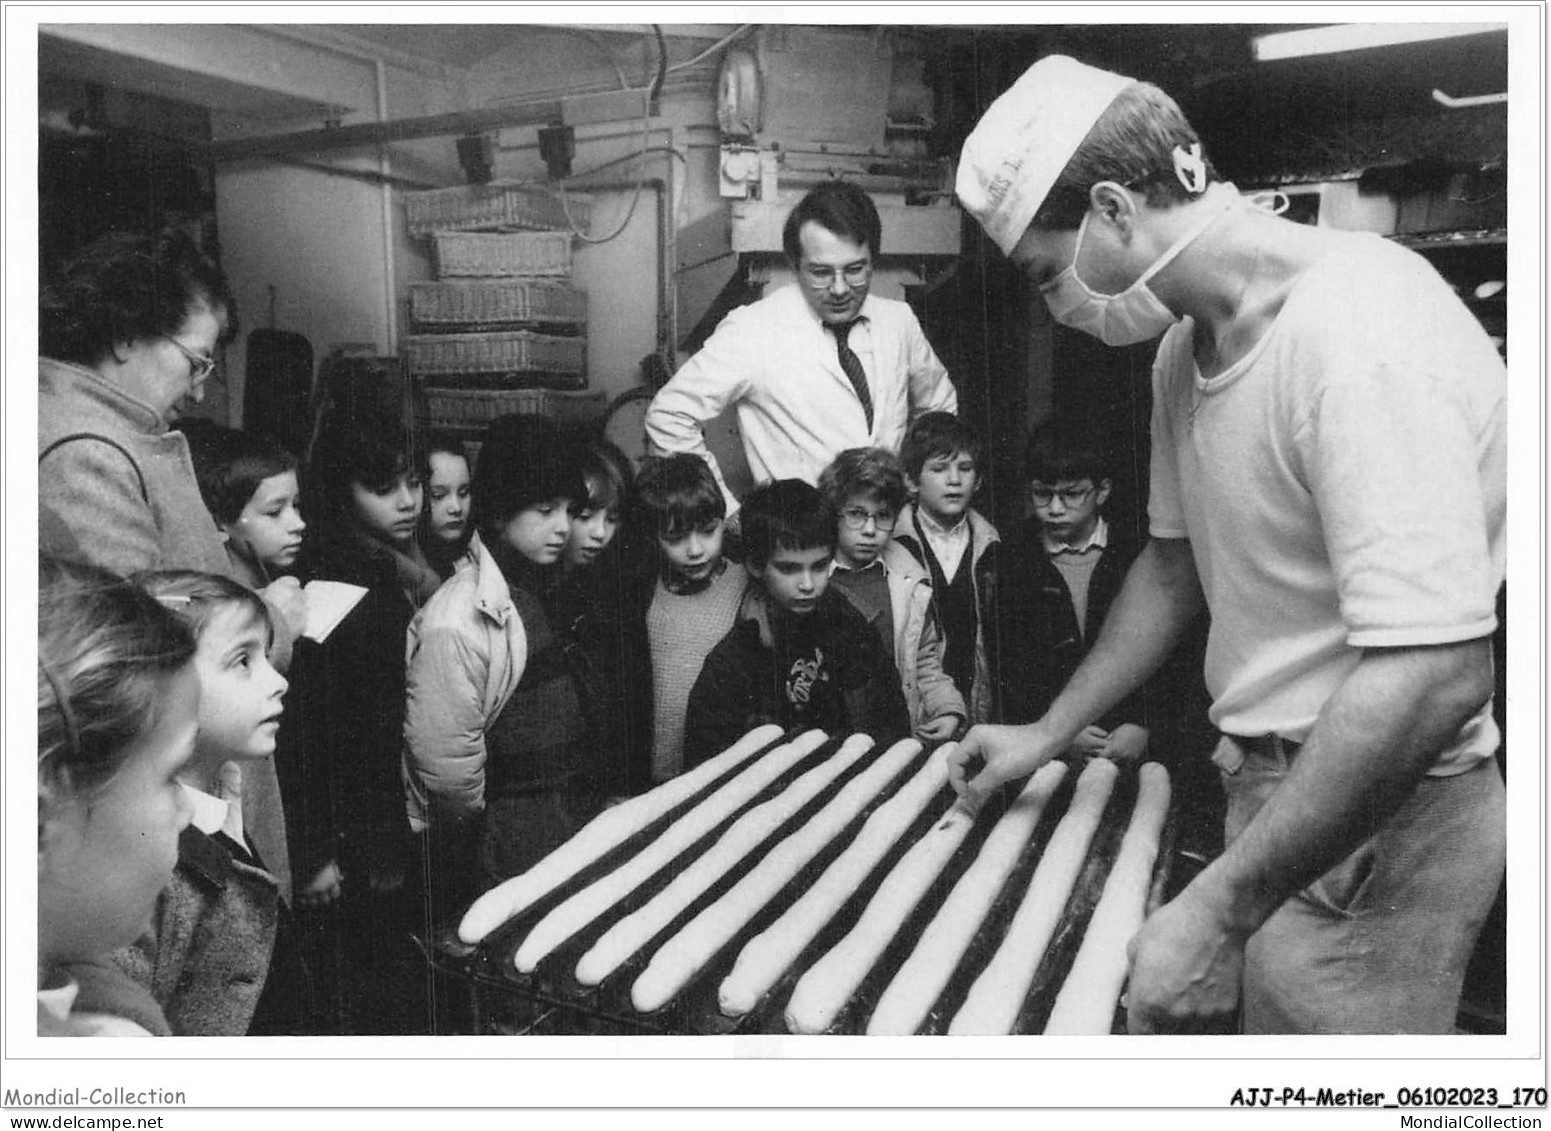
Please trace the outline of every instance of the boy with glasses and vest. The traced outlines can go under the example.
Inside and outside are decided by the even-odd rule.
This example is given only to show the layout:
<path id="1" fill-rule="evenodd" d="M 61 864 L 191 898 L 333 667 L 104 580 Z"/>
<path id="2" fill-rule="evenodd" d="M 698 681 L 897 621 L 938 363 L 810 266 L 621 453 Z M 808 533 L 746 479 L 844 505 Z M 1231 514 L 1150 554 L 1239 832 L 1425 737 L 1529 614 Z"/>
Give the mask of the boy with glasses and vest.
<path id="1" fill-rule="evenodd" d="M 1008 634 L 1008 647 L 1019 649 L 1019 656 L 1003 656 L 1003 722 L 1025 723 L 1039 718 L 1072 675 L 1094 640 L 1140 546 L 1120 527 L 1111 525 L 1102 513 L 1113 486 L 1108 461 L 1095 442 L 1051 429 L 1034 433 L 1028 449 L 1029 499 L 1033 509 L 1018 541 L 1018 561 L 1004 556 L 1001 592 L 1003 615 L 1018 621 L 1020 631 Z M 1138 759 L 1147 751 L 1149 737 L 1142 692 L 1138 690 L 1079 733 L 1073 743 L 1073 750 L 1130 761 Z"/>
<path id="2" fill-rule="evenodd" d="M 943 668 L 944 640 L 932 602 L 931 580 L 925 569 L 892 536 L 908 497 L 904 473 L 898 457 L 881 448 L 862 448 L 843 451 L 821 475 L 818 487 L 839 516 L 831 584 L 850 598 L 876 628 L 888 653 L 894 657 L 909 712 L 913 733 L 925 743 L 944 741 L 956 737 L 968 716 L 965 701 Z"/>

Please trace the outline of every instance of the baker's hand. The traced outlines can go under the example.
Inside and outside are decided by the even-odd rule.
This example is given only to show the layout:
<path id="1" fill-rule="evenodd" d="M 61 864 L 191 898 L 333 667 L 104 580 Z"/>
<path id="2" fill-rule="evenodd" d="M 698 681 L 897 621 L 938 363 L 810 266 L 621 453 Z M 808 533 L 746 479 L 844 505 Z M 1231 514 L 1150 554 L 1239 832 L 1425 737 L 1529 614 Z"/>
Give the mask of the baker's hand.
<path id="1" fill-rule="evenodd" d="M 1128 948 L 1130 970 L 1126 996 L 1128 1031 L 1134 1034 L 1228 1032 L 1240 995 L 1246 935 L 1229 928 L 1192 886 L 1148 917 Z"/>
<path id="2" fill-rule="evenodd" d="M 1024 726 L 985 724 L 972 727 L 948 757 L 949 780 L 965 807 L 976 812 L 987 798 L 1006 782 L 1032 773 L 1059 752 L 1035 723 Z M 978 761 L 984 761 L 984 767 L 971 776 L 971 767 Z"/>
<path id="3" fill-rule="evenodd" d="M 1135 724 L 1123 723 L 1111 731 L 1107 739 L 1099 751 L 1100 755 L 1120 763 L 1135 763 L 1140 761 L 1147 752 L 1149 734 L 1146 729 Z"/>
<path id="4" fill-rule="evenodd" d="M 307 622 L 307 599 L 298 580 L 291 576 L 284 576 L 276 579 L 258 592 L 270 606 L 277 610 L 284 619 L 292 637 L 300 636 Z"/>

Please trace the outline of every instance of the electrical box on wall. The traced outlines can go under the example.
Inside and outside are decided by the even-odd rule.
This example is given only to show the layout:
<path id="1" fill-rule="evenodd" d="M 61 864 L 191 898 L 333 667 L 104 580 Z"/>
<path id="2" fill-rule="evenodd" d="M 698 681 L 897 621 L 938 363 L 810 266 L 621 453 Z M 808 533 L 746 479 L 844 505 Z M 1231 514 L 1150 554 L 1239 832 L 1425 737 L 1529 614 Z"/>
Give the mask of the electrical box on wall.
<path id="1" fill-rule="evenodd" d="M 756 140 L 763 145 L 773 143 L 786 148 L 831 148 L 846 152 L 883 152 L 893 63 L 892 41 L 883 33 L 859 29 L 786 26 L 772 26 L 761 31 L 757 58 L 761 75 L 762 104 Z"/>

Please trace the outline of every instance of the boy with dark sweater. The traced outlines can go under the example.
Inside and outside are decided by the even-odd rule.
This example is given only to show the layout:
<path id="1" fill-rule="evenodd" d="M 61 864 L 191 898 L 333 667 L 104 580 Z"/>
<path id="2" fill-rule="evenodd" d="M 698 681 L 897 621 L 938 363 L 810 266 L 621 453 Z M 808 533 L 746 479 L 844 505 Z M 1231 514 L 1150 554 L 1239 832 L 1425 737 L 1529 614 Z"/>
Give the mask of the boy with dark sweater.
<path id="1" fill-rule="evenodd" d="M 773 722 L 787 730 L 820 728 L 835 738 L 861 732 L 874 738 L 879 750 L 910 733 L 909 717 L 895 665 L 873 626 L 842 592 L 829 586 L 838 523 L 833 507 L 816 488 L 799 480 L 782 480 L 756 488 L 745 498 L 740 512 L 748 572 L 754 585 L 739 621 L 710 653 L 690 695 L 685 727 L 685 766 L 694 766 L 714 756 L 755 727 Z"/>

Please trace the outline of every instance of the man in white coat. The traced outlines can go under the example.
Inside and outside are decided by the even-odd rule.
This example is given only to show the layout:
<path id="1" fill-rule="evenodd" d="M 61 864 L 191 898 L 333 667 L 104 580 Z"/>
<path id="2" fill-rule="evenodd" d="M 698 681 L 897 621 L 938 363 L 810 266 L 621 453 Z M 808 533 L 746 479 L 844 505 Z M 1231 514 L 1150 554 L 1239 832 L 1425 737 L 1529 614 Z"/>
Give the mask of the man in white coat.
<path id="1" fill-rule="evenodd" d="M 754 482 L 796 477 L 814 485 L 821 471 L 844 449 L 879 446 L 897 452 L 911 419 L 929 411 L 957 411 L 956 391 L 908 304 L 869 294 L 881 240 L 881 221 L 867 193 L 849 182 L 830 181 L 810 191 L 788 216 L 783 233 L 784 248 L 798 281 L 727 315 L 707 342 L 654 397 L 644 422 L 650 445 L 660 453 L 687 452 L 707 459 L 722 487 L 730 515 L 739 507 L 704 439 L 704 425 L 733 407 Z"/>

